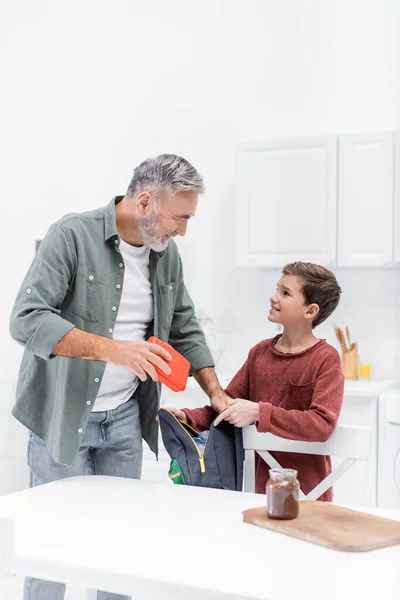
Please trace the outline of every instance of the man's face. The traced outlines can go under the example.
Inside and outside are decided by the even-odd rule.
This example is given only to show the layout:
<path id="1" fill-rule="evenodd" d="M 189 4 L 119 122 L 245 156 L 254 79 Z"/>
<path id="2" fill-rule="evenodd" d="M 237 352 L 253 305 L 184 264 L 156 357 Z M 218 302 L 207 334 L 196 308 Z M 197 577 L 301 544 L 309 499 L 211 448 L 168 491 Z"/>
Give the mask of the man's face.
<path id="1" fill-rule="evenodd" d="M 269 321 L 284 325 L 300 324 L 305 317 L 307 310 L 302 290 L 302 279 L 294 275 L 282 275 L 277 285 L 277 289 L 270 299 L 271 306 L 268 317 Z"/>
<path id="2" fill-rule="evenodd" d="M 148 217 L 142 219 L 139 223 L 139 230 L 144 244 L 148 246 L 153 250 L 157 252 L 165 250 L 168 244 L 169 239 L 178 235 L 184 236 L 186 233 L 188 220 L 195 215 L 198 199 L 198 193 L 193 191 L 187 191 L 183 192 L 178 192 L 172 196 L 160 198 L 159 203 L 153 202 L 152 214 Z"/>

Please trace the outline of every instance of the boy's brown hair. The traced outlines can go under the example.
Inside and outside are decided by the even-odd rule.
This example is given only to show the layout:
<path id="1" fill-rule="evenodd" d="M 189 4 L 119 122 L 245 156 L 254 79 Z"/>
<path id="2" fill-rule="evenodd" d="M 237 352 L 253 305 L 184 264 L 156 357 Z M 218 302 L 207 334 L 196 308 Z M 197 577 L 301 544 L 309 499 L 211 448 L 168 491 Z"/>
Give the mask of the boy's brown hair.
<path id="1" fill-rule="evenodd" d="M 337 307 L 340 299 L 341 289 L 334 274 L 329 270 L 319 265 L 306 262 L 295 262 L 287 264 L 283 268 L 282 273 L 286 275 L 294 275 L 302 279 L 303 283 L 302 289 L 306 306 L 314 303 L 319 306 L 319 312 L 312 324 L 313 329 L 327 319 L 334 311 Z"/>

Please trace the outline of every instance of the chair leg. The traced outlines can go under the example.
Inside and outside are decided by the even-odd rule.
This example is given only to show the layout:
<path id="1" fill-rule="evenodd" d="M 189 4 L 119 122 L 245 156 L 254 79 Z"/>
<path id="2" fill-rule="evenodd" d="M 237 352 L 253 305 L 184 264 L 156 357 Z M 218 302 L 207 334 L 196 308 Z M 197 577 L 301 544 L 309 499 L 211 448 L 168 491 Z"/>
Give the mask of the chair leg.
<path id="1" fill-rule="evenodd" d="M 271 455 L 269 451 L 260 451 L 262 450 L 258 451 L 257 452 L 270 468 L 279 469 L 283 468 L 281 466 L 275 458 Z"/>
<path id="2" fill-rule="evenodd" d="M 321 496 L 325 492 L 356 462 L 356 459 L 346 458 L 321 482 L 306 496 L 305 500 L 315 500 Z"/>
<path id="3" fill-rule="evenodd" d="M 244 475 L 244 491 L 254 493 L 255 489 L 255 451 L 251 450 L 245 450 Z"/>

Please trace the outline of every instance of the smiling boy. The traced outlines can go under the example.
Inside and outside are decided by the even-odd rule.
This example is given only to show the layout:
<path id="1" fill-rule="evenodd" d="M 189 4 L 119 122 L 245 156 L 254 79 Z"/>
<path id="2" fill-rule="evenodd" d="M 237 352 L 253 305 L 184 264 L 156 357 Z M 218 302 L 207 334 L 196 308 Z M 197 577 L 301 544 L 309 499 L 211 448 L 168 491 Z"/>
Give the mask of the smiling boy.
<path id="1" fill-rule="evenodd" d="M 333 273 L 324 267 L 310 263 L 297 262 L 285 265 L 275 293 L 270 298 L 269 321 L 283 325 L 283 333 L 271 339 L 263 340 L 251 349 L 246 361 L 225 390 L 229 396 L 228 408 L 219 414 L 215 424 L 224 419 L 238 427 L 243 427 L 255 422 L 259 432 L 268 432 L 287 439 L 320 442 L 326 441 L 334 431 L 342 406 L 344 387 L 344 381 L 339 353 L 324 340 L 315 336 L 313 330 L 333 313 L 339 302 L 341 290 Z M 296 469 L 302 490 L 306 494 L 331 472 L 331 457 L 290 453 L 274 452 L 273 455 L 282 467 Z M 198 409 L 171 409 L 177 417 L 186 421 L 199 431 L 207 429 L 218 414 L 209 406 Z M 260 457 L 256 455 L 256 492 L 265 494 L 265 486 L 269 476 L 269 467 Z M 331 487 L 318 500 L 331 501 L 334 495 Z"/>

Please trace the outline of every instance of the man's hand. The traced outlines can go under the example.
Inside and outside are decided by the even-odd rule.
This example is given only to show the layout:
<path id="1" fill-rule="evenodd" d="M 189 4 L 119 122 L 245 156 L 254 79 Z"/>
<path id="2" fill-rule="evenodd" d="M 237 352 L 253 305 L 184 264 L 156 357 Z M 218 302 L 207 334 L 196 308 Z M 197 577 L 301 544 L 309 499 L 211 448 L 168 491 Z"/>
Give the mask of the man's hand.
<path id="1" fill-rule="evenodd" d="M 214 368 L 210 367 L 205 367 L 193 373 L 194 377 L 200 386 L 210 399 L 211 407 L 217 412 L 219 412 L 225 408 L 231 398 L 224 390 L 220 384 L 216 375 Z"/>
<path id="2" fill-rule="evenodd" d="M 171 355 L 160 345 L 143 341 L 114 341 L 108 354 L 107 361 L 129 370 L 136 374 L 141 381 L 145 381 L 148 374 L 154 382 L 158 380 L 157 373 L 154 367 L 155 365 L 166 374 L 170 374 L 171 370 L 167 363 L 171 359 Z"/>
<path id="3" fill-rule="evenodd" d="M 243 399 L 229 399 L 230 407 L 220 413 L 214 423 L 215 427 L 223 420 L 225 420 L 237 427 L 244 427 L 253 423 L 259 419 L 259 403 L 254 402 Z"/>
<path id="4" fill-rule="evenodd" d="M 232 399 L 225 391 L 221 389 L 216 395 L 212 396 L 211 395 L 210 402 L 212 407 L 216 412 L 220 412 L 226 408 L 229 404 L 229 402 L 233 400 Z"/>
<path id="5" fill-rule="evenodd" d="M 52 351 L 52 355 L 109 362 L 129 370 L 136 374 L 141 381 L 145 381 L 148 375 L 156 382 L 158 378 L 154 365 L 167 374 L 170 374 L 171 370 L 167 363 L 171 360 L 170 354 L 160 345 L 143 341 L 118 341 L 84 331 L 75 327 L 66 334 L 58 343 Z"/>
<path id="6" fill-rule="evenodd" d="M 185 413 L 181 410 L 177 408 L 167 408 L 166 406 L 166 410 L 167 410 L 171 413 L 178 419 L 183 422 L 187 423 L 187 418 Z"/>

